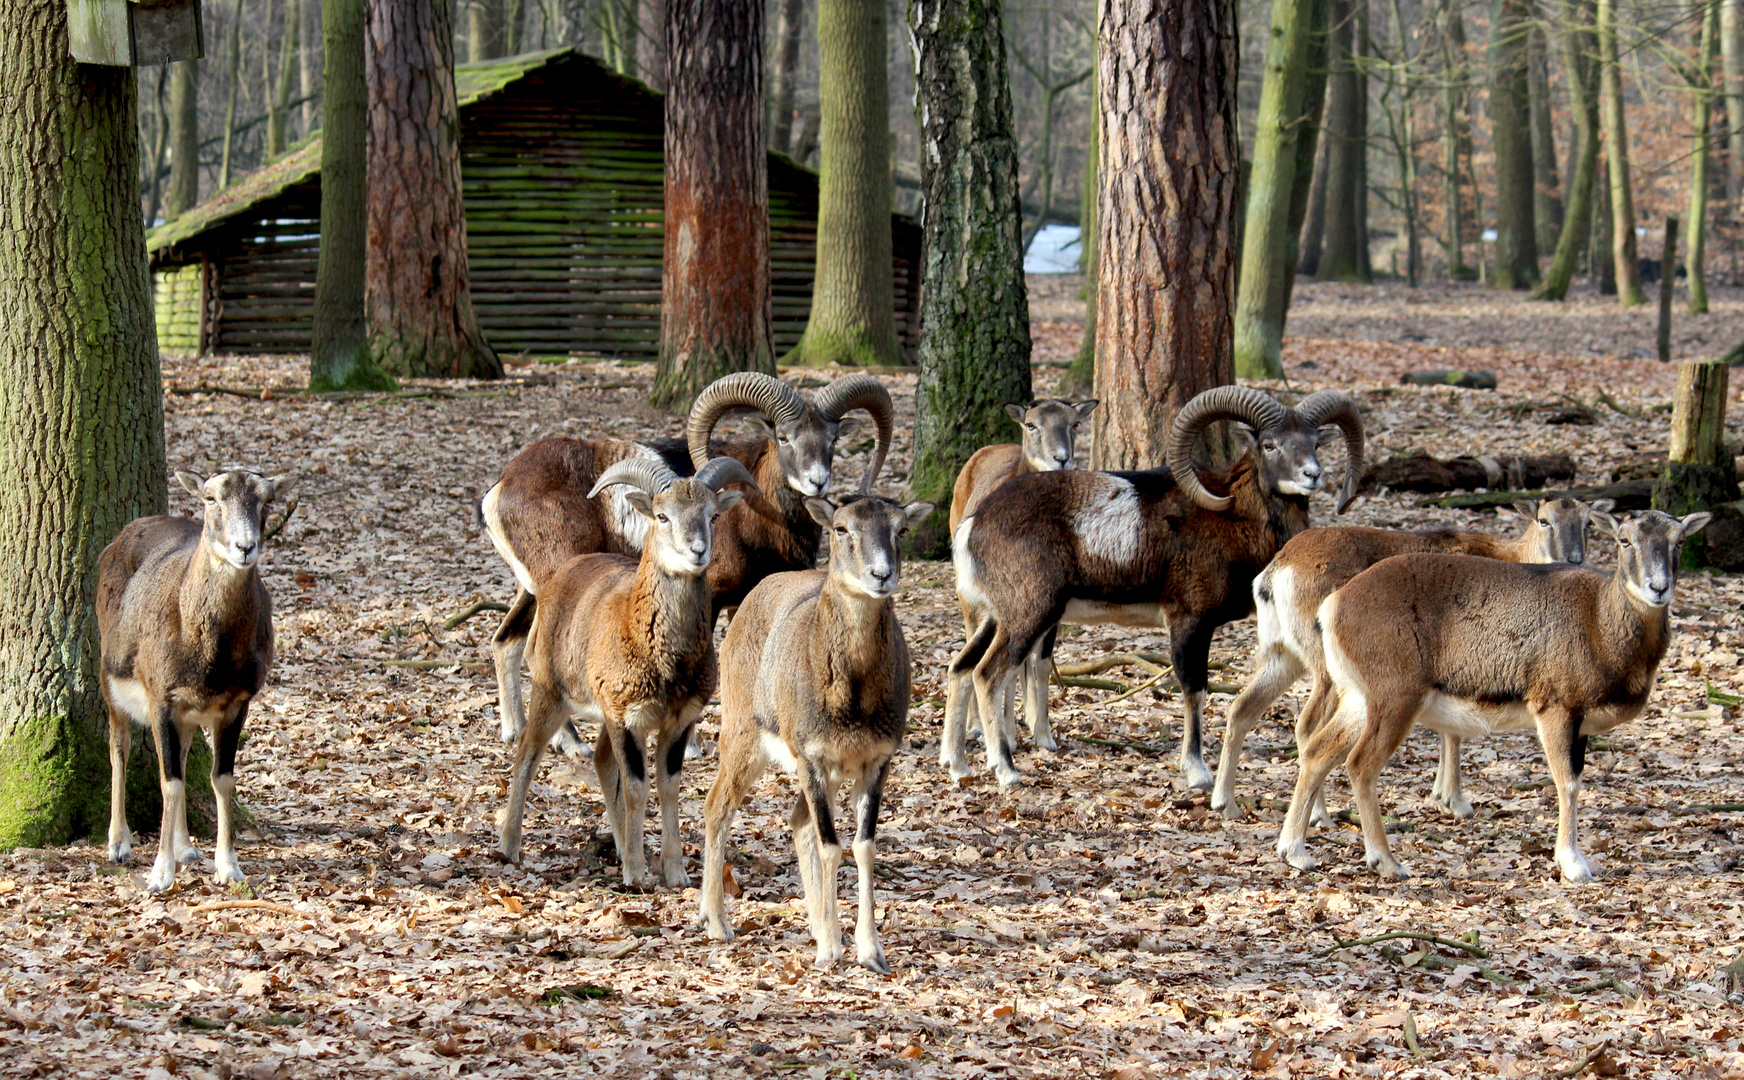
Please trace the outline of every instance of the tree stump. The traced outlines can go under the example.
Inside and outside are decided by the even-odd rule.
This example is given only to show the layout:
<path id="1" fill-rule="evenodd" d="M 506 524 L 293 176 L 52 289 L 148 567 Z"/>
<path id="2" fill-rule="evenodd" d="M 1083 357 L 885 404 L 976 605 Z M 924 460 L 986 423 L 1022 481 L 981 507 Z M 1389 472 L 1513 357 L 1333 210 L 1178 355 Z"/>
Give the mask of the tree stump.
<path id="1" fill-rule="evenodd" d="M 1724 442 L 1724 418 L 1728 385 L 1728 367 L 1720 361 L 1699 361 L 1680 364 L 1674 402 L 1670 450 L 1667 468 L 1654 489 L 1652 507 L 1679 516 L 1740 500 L 1735 468 Z M 1707 540 L 1700 533 L 1685 544 L 1684 565 L 1691 568 L 1710 565 Z"/>

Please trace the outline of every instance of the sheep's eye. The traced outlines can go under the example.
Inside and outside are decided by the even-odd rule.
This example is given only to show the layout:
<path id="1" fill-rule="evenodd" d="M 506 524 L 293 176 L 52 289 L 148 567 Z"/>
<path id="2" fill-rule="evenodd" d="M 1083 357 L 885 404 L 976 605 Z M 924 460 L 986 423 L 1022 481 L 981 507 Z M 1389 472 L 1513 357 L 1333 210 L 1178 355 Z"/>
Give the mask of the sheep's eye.
<path id="1" fill-rule="evenodd" d="M 656 515 L 656 520 L 662 524 L 669 523 L 669 519 L 668 515 L 662 513 Z"/>
<path id="2" fill-rule="evenodd" d="M 1276 452 L 1277 448 L 1276 444 L 1268 441 L 1261 444 L 1264 451 L 1269 453 Z"/>
<path id="3" fill-rule="evenodd" d="M 1550 528 L 1550 524 L 1547 520 L 1539 519 L 1537 523 L 1540 527 L 1547 529 Z"/>
<path id="4" fill-rule="evenodd" d="M 836 527 L 834 530 L 835 535 L 844 537 L 847 535 L 847 531 L 845 527 Z"/>

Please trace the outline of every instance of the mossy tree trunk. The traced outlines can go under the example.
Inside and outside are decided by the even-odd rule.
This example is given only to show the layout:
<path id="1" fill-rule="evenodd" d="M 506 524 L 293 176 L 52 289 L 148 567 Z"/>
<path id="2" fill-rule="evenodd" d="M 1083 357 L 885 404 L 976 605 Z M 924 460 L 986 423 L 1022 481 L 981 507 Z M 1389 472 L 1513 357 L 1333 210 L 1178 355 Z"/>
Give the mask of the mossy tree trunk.
<path id="1" fill-rule="evenodd" d="M 198 109 L 199 61 L 191 60 L 172 64 L 170 95 L 170 137 L 169 141 L 170 175 L 164 198 L 164 211 L 166 218 L 173 218 L 189 210 L 198 202 L 199 150 Z"/>
<path id="2" fill-rule="evenodd" d="M 800 342 L 783 362 L 810 365 L 879 365 L 900 363 L 901 355 L 895 328 L 890 178 L 886 9 L 883 1 L 820 0 L 818 10 L 820 57 L 821 165 L 814 287 L 808 323 Z"/>
<path id="3" fill-rule="evenodd" d="M 1328 61 L 1330 0 L 1308 0 L 1309 33 L 1299 135 L 1296 142 L 1295 173 L 1290 201 L 1288 233 L 1289 252 L 1282 293 L 1273 297 L 1275 308 L 1267 317 L 1276 320 L 1282 335 L 1302 254 L 1303 239 L 1309 231 L 1305 227 L 1311 211 L 1319 165 L 1322 160 L 1320 135 L 1323 124 L 1328 78 Z M 1324 196 L 1324 182 L 1322 178 L 1320 193 Z M 1322 222 L 1325 201 L 1322 196 Z"/>
<path id="4" fill-rule="evenodd" d="M 269 158 L 281 155 L 287 150 L 290 107 L 301 31 L 300 4 L 303 0 L 284 0 L 282 19 L 279 65 L 276 84 L 268 110 L 267 149 Z"/>
<path id="5" fill-rule="evenodd" d="M 1304 100 L 1310 24 L 1310 0 L 1273 0 L 1260 99 L 1254 128 L 1252 165 L 1247 193 L 1236 312 L 1234 322 L 1234 373 L 1248 379 L 1281 378 L 1282 301 L 1286 280 L 1294 275 L 1293 246 L 1289 234 L 1291 204 L 1297 177 L 1297 146 L 1304 124 Z"/>
<path id="6" fill-rule="evenodd" d="M 466 35 L 468 47 L 468 59 L 473 62 L 503 57 L 505 46 L 504 19 L 504 0 L 469 0 L 467 7 Z"/>
<path id="7" fill-rule="evenodd" d="M 1367 81 L 1361 62 L 1367 0 L 1332 0 L 1330 18 L 1330 70 L 1325 128 L 1328 139 L 1323 247 L 1315 276 L 1320 280 L 1367 282 L 1371 277 L 1368 264 L 1366 156 L 1368 142 L 1366 119 Z"/>
<path id="8" fill-rule="evenodd" d="M 1576 154 L 1569 202 L 1549 267 L 1534 294 L 1536 299 L 1563 301 L 1593 230 L 1600 142 L 1595 63 L 1593 59 L 1596 40 L 1592 32 L 1589 5 L 1580 0 L 1562 0 L 1564 28 L 1562 46 L 1570 109 L 1576 124 Z"/>
<path id="9" fill-rule="evenodd" d="M 910 482 L 914 497 L 935 502 L 936 512 L 911 534 L 911 549 L 931 558 L 949 551 L 947 523 L 953 481 L 964 462 L 983 445 L 1014 441 L 1019 433 L 1001 406 L 1031 400 L 1029 320 L 1023 268 L 1017 151 L 1000 0 L 912 0 L 909 11 L 917 58 L 917 87 L 923 120 L 922 145 L 923 224 L 920 371 L 916 392 L 915 460 Z"/>
<path id="10" fill-rule="evenodd" d="M 1495 272 L 1490 285 L 1502 289 L 1528 289 L 1538 282 L 1538 274 L 1528 52 L 1531 12 L 1528 0 L 1498 0 L 1490 48 L 1492 75 L 1490 110 L 1496 166 L 1497 231 Z"/>
<path id="11" fill-rule="evenodd" d="M 1096 387 L 1102 403 L 1096 412 L 1095 467 L 1104 469 L 1149 468 L 1162 463 L 1169 425 L 1178 409 L 1201 391 L 1232 382 L 1236 203 L 1240 157 L 1236 121 L 1237 25 L 1235 0 L 1186 0 L 1163 6 L 1136 0 L 1100 0 L 1098 77 L 1102 141 Z"/>
<path id="12" fill-rule="evenodd" d="M 670 0 L 667 12 L 668 89 L 665 100 L 665 211 L 660 344 L 651 400 L 655 406 L 685 411 L 701 388 L 732 371 L 761 371 L 774 376 L 767 182 L 762 95 L 763 6 L 761 0 Z"/>
<path id="13" fill-rule="evenodd" d="M 1100 183 L 1100 110 L 1096 98 L 1092 95 L 1081 197 L 1080 222 L 1080 271 L 1084 278 L 1085 323 L 1079 349 L 1071 365 L 1062 377 L 1059 388 L 1062 394 L 1089 397 L 1094 393 L 1094 377 L 1098 312 L 1098 245 L 1099 233 L 1097 212 Z M 1097 85 L 1097 75 L 1093 69 L 1092 86 Z M 1098 64 L 1093 51 L 1092 69 Z"/>
<path id="14" fill-rule="evenodd" d="M 1686 237 L 1689 310 L 1692 314 L 1706 314 L 1709 309 L 1704 263 L 1709 188 L 1711 119 L 1714 90 L 1714 63 L 1719 32 L 1718 0 L 1695 0 L 1701 20 L 1701 36 L 1693 90 L 1694 102 L 1694 144 L 1692 155 L 1690 198 Z M 1662 265 L 1662 272 L 1668 280 L 1674 280 L 1674 265 Z"/>
<path id="15" fill-rule="evenodd" d="M 0 567 L 12 593 L 0 612 L 0 848 L 63 842 L 101 830 L 108 816 L 107 716 L 98 681 L 95 569 L 101 549 L 130 518 L 165 510 L 166 478 L 161 383 L 137 183 L 139 160 L 135 72 L 127 68 L 78 65 L 69 56 L 66 6 L 56 0 L 0 0 L 0 178 L 0 389 Z M 134 760 L 155 770 L 147 753 Z"/>
<path id="16" fill-rule="evenodd" d="M 1619 67 L 1615 0 L 1597 0 L 1597 37 L 1599 50 L 1601 123 L 1607 151 L 1608 192 L 1611 208 L 1611 260 L 1614 265 L 1619 302 L 1626 307 L 1645 303 L 1639 271 L 1621 71 Z"/>
<path id="17" fill-rule="evenodd" d="M 324 44 L 324 117 L 322 147 L 321 236 L 313 312 L 310 387 L 315 390 L 393 389 L 394 383 L 371 359 L 365 314 L 365 287 L 367 216 L 367 96 L 365 66 L 366 0 L 324 0 L 322 24 Z"/>
<path id="18" fill-rule="evenodd" d="M 499 378 L 503 365 L 483 335 L 472 307 L 459 151 L 459 123 L 452 62 L 453 33 L 447 4 L 418 0 L 370 0 L 365 52 L 368 99 L 365 308 L 371 361 L 393 376 Z"/>

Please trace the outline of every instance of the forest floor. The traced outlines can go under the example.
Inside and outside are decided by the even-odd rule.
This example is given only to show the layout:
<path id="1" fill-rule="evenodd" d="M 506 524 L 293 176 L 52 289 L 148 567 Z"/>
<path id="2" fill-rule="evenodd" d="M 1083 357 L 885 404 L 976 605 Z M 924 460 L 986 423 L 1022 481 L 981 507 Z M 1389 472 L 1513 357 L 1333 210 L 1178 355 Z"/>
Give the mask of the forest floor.
<path id="1" fill-rule="evenodd" d="M 538 437 L 573 431 L 636 437 L 677 434 L 678 422 L 643 406 L 650 367 L 574 360 L 517 367 L 508 383 L 420 382 L 415 394 L 332 403 L 288 394 L 306 378 L 301 357 L 165 361 L 171 467 L 205 472 L 232 463 L 303 473 L 300 507 L 263 562 L 277 609 L 278 660 L 240 753 L 237 794 L 254 819 L 238 847 L 248 887 L 214 887 L 208 862 L 163 898 L 142 890 L 156 838 L 145 836 L 134 868 L 109 866 L 99 842 L 0 855 L 0 1076 L 298 1077 L 447 1076 L 1161 1077 L 1166 1076 L 1744 1076 L 1744 1014 L 1724 971 L 1744 941 L 1744 743 L 1735 708 L 1709 704 L 1708 689 L 1743 692 L 1744 578 L 1695 576 L 1679 584 L 1673 643 L 1646 716 L 1593 743 L 1583 795 L 1584 839 L 1601 879 L 1581 888 L 1559 883 L 1550 851 L 1557 817 L 1537 743 L 1520 733 L 1467 745 L 1472 821 L 1450 820 L 1427 799 L 1436 746 L 1421 731 L 1396 755 L 1381 788 L 1411 880 L 1385 884 L 1368 871 L 1351 825 L 1310 836 L 1323 869 L 1299 874 L 1276 860 L 1272 843 L 1296 773 L 1288 721 L 1307 688 L 1299 686 L 1250 740 L 1238 783 L 1246 817 L 1228 822 L 1178 785 L 1179 698 L 1165 692 L 1054 691 L 1061 752 L 1020 751 L 1026 786 L 1002 794 L 984 772 L 953 785 L 936 764 L 944 666 L 962 640 L 948 563 L 907 565 L 898 607 L 916 662 L 910 736 L 894 768 L 880 827 L 878 899 L 893 976 L 813 968 L 787 823 L 791 782 L 770 774 L 735 827 L 738 939 L 720 946 L 697 932 L 695 891 L 626 892 L 617 882 L 591 765 L 552 755 L 529 803 L 524 866 L 492 858 L 511 750 L 498 741 L 495 687 L 487 668 L 490 613 L 445 630 L 443 618 L 478 599 L 508 600 L 512 579 L 475 524 L 474 502 L 512 454 Z M 1395 452 L 1568 452 L 1595 483 L 1665 445 L 1671 373 L 1636 354 L 1652 323 L 1589 300 L 1563 309 L 1465 289 L 1307 287 L 1286 349 L 1290 391 L 1344 388 L 1363 404 L 1373 459 Z M 1420 508 L 1410 496 L 1364 498 L 1345 521 L 1516 530 L 1518 520 Z M 1037 337 L 1044 361 L 1076 350 L 1069 281 L 1038 283 Z M 1063 632 L 1059 661 L 1166 647 L 1166 633 L 1100 628 Z M 1496 392 L 1399 387 L 1400 370 L 1487 366 L 1502 378 Z M 1744 294 L 1726 290 L 1709 318 L 1681 322 L 1713 354 L 1744 333 Z M 686 769 L 683 823 L 693 878 L 712 755 Z M 1254 634 L 1250 620 L 1219 632 L 1214 679 L 1243 682 Z M 889 378 L 903 417 L 884 491 L 905 482 L 914 377 Z M 1563 393 L 1593 408 L 1591 424 L 1549 424 Z M 870 444 L 862 440 L 842 459 L 835 488 L 850 490 Z M 189 390 L 209 384 L 281 388 L 265 400 Z M 1358 940 L 1395 931 L 1426 932 L 1465 944 Z M 1228 695 L 1213 695 L 1207 753 L 1216 754 Z M 843 911 L 852 913 L 853 876 L 842 875 Z M 1059 373 L 1039 366 L 1039 392 Z"/>

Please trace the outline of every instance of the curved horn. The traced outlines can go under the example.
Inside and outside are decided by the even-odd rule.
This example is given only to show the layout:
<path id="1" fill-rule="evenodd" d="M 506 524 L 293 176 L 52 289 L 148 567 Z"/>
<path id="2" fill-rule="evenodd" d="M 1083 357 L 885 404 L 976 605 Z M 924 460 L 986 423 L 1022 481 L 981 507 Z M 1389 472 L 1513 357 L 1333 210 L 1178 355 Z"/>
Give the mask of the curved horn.
<path id="1" fill-rule="evenodd" d="M 621 459 L 609 466 L 599 477 L 588 494 L 589 499 L 595 497 L 605 488 L 617 484 L 625 484 L 636 487 L 652 495 L 662 492 L 678 479 L 678 475 L 660 461 L 642 457 Z"/>
<path id="2" fill-rule="evenodd" d="M 877 429 L 877 440 L 872 459 L 862 481 L 861 494 L 869 494 L 873 483 L 881 469 L 892 443 L 894 411 L 890 395 L 886 387 L 873 376 L 858 374 L 838 379 L 818 390 L 813 399 L 814 406 L 824 418 L 833 423 L 839 422 L 850 410 L 863 409 L 869 413 Z"/>
<path id="3" fill-rule="evenodd" d="M 1214 512 L 1226 511 L 1231 503 L 1231 498 L 1215 496 L 1205 489 L 1193 465 L 1192 452 L 1196 438 L 1207 425 L 1217 420 L 1232 419 L 1248 424 L 1260 431 L 1282 425 L 1289 413 L 1269 395 L 1256 389 L 1238 386 L 1222 386 L 1200 393 L 1180 410 L 1175 420 L 1167 448 L 1167 462 L 1176 484 L 1198 505 Z"/>
<path id="4" fill-rule="evenodd" d="M 789 423 L 800 418 L 807 409 L 803 399 L 790 385 L 762 372 L 740 372 L 723 377 L 706 387 L 694 401 L 687 424 L 687 441 L 693 466 L 699 470 L 708 459 L 708 441 L 718 420 L 731 409 L 745 407 L 759 410 L 777 424 Z"/>
<path id="5" fill-rule="evenodd" d="M 1336 513 L 1342 514 L 1355 499 L 1364 469 L 1364 438 L 1362 422 L 1356 401 L 1339 391 L 1323 390 L 1310 395 L 1296 406 L 1295 411 L 1304 423 L 1316 427 L 1329 423 L 1337 425 L 1342 433 L 1347 447 L 1348 458 L 1346 475 L 1337 499 Z"/>
<path id="6" fill-rule="evenodd" d="M 743 483 L 751 490 L 762 493 L 751 473 L 742 462 L 735 458 L 727 456 L 721 456 L 709 460 L 696 473 L 694 479 L 706 485 L 713 491 L 718 492 L 724 487 L 733 483 Z"/>

